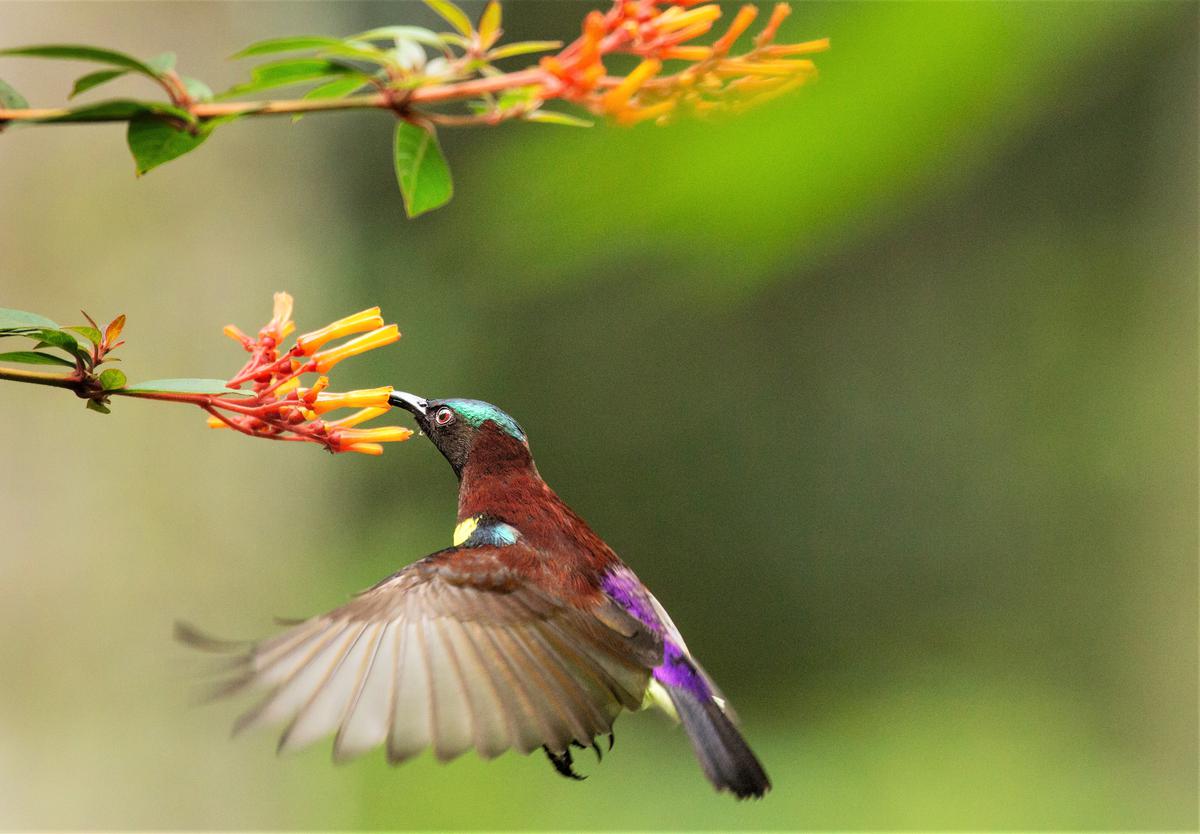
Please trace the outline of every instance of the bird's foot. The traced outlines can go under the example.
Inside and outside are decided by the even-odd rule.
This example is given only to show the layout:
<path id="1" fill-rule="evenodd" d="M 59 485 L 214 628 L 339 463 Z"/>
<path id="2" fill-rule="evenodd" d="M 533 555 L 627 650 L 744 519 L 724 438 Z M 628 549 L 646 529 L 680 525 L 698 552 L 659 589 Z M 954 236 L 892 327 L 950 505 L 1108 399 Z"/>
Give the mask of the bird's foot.
<path id="1" fill-rule="evenodd" d="M 560 754 L 553 753 L 547 746 L 543 745 L 543 749 L 545 753 L 557 772 L 564 777 L 579 781 L 586 779 L 586 777 L 577 773 L 573 768 L 573 758 L 569 748 L 565 750 Z"/>

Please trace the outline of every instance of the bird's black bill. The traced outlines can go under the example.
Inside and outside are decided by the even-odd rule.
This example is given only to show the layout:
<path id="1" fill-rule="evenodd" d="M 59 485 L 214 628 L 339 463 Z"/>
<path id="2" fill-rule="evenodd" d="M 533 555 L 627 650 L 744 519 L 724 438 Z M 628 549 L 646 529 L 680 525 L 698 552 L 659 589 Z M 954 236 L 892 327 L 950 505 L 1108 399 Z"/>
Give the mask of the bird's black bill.
<path id="1" fill-rule="evenodd" d="M 389 402 L 392 406 L 404 408 L 419 418 L 425 417 L 428 403 L 426 399 L 406 392 L 395 391 L 389 395 Z"/>

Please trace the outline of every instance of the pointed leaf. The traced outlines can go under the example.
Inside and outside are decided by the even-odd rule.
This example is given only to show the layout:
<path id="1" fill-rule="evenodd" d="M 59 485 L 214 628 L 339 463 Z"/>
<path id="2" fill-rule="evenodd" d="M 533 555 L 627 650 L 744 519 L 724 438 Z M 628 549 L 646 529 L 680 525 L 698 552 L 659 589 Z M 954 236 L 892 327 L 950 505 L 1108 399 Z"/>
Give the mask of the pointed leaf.
<path id="1" fill-rule="evenodd" d="M 232 56 L 232 60 L 255 56 L 293 51 L 318 49 L 336 45 L 342 42 L 339 39 L 325 36 L 293 36 L 268 39 L 251 44 Z"/>
<path id="2" fill-rule="evenodd" d="M 194 150 L 206 141 L 218 124 L 231 119 L 213 119 L 202 122 L 192 130 L 181 129 L 153 114 L 142 114 L 130 120 L 127 130 L 127 143 L 135 161 L 137 175 L 140 176 L 161 165 Z"/>
<path id="3" fill-rule="evenodd" d="M 424 0 L 427 5 L 465 37 L 472 35 L 473 29 L 468 15 L 460 8 L 449 0 Z"/>
<path id="4" fill-rule="evenodd" d="M 526 115 L 524 119 L 528 121 L 576 127 L 592 127 L 594 122 L 567 114 L 553 111 L 537 110 Z"/>
<path id="5" fill-rule="evenodd" d="M 130 70 L 118 69 L 116 70 L 102 70 L 94 72 L 77 79 L 68 98 L 73 98 L 93 88 L 128 74 Z"/>
<path id="6" fill-rule="evenodd" d="M 65 114 L 31 121 L 42 123 L 119 121 L 127 121 L 138 115 L 152 113 L 174 117 L 185 123 L 194 123 L 196 118 L 183 109 L 158 102 L 129 100 L 121 99 L 90 104 L 75 108 Z"/>
<path id="7" fill-rule="evenodd" d="M 206 102 L 212 101 L 214 94 L 210 87 L 202 81 L 188 76 L 179 76 L 188 94 L 195 101 Z"/>
<path id="8" fill-rule="evenodd" d="M 301 99 L 326 99 L 341 98 L 351 94 L 363 86 L 366 82 L 366 76 L 359 77 L 350 76 L 338 79 L 316 87 L 306 92 Z M 295 114 L 292 118 L 293 123 L 298 122 L 304 114 Z"/>
<path id="9" fill-rule="evenodd" d="M 81 45 L 43 45 L 39 46 L 22 47 L 0 50 L 0 55 L 15 55 L 56 59 L 83 60 L 108 64 L 141 73 L 150 77 L 157 77 L 157 72 L 151 66 L 127 54 L 107 49 Z"/>
<path id="10" fill-rule="evenodd" d="M 501 33 L 500 28 L 502 16 L 500 3 L 495 0 L 490 0 L 482 13 L 478 29 L 480 41 L 485 49 L 491 46 L 499 37 Z"/>
<path id="11" fill-rule="evenodd" d="M 370 30 L 353 36 L 347 40 L 370 41 L 389 39 L 396 41 L 408 40 L 441 49 L 445 42 L 438 34 L 427 28 L 412 26 L 387 26 Z"/>
<path id="12" fill-rule="evenodd" d="M 412 218 L 443 205 L 451 199 L 453 187 L 449 169 L 435 137 L 430 131 L 405 121 L 397 121 L 394 139 L 394 163 L 396 175 L 402 194 L 407 215 Z"/>
<path id="13" fill-rule="evenodd" d="M 94 344 L 100 344 L 103 338 L 100 332 L 95 328 L 88 326 L 69 326 L 62 329 L 74 332 L 82 335 Z"/>
<path id="14" fill-rule="evenodd" d="M 562 46 L 562 41 L 527 41 L 507 44 L 491 50 L 488 54 L 488 60 L 495 60 L 557 49 Z"/>
<path id="15" fill-rule="evenodd" d="M 146 64 L 150 67 L 160 76 L 174 69 L 176 62 L 176 55 L 172 52 L 166 52 L 147 60 Z"/>
<path id="16" fill-rule="evenodd" d="M 154 392 L 217 395 L 231 395 L 252 396 L 249 392 L 227 388 L 225 380 L 196 378 L 173 378 L 147 381 L 123 388 L 127 392 Z"/>
<path id="17" fill-rule="evenodd" d="M 7 109 L 23 109 L 29 106 L 27 101 L 15 88 L 0 79 L 0 107 Z"/>
<path id="18" fill-rule="evenodd" d="M 126 316 L 120 313 L 106 328 L 104 338 L 105 343 L 110 346 L 116 342 L 126 323 Z"/>
<path id="19" fill-rule="evenodd" d="M 58 329 L 41 329 L 29 334 L 30 338 L 40 339 L 43 345 L 61 349 L 73 355 L 77 355 L 83 351 L 77 340 L 71 333 Z"/>
<path id="20" fill-rule="evenodd" d="M 35 351 L 16 351 L 12 352 L 0 353 L 0 362 L 12 362 L 28 364 L 59 365 L 74 368 L 76 363 L 59 356 Z"/>
<path id="21" fill-rule="evenodd" d="M 0 308 L 0 330 L 9 329 L 26 329 L 30 328 L 37 329 L 45 328 L 52 329 L 57 329 L 58 325 L 49 319 L 37 314 L 20 310 L 4 308 Z"/>
<path id="22" fill-rule="evenodd" d="M 91 410 L 104 414 L 108 414 L 112 412 L 107 406 L 97 400 L 89 399 L 86 404 L 86 407 Z"/>
<path id="23" fill-rule="evenodd" d="M 99 374 L 98 379 L 103 390 L 110 391 L 124 388 L 127 381 L 125 374 L 121 371 L 116 369 L 107 369 Z"/>
<path id="24" fill-rule="evenodd" d="M 235 86 L 216 96 L 222 99 L 257 91 L 290 85 L 306 81 L 359 72 L 350 67 L 327 60 L 314 58 L 302 58 L 300 59 L 287 59 L 261 65 L 252 69 L 252 80 Z"/>

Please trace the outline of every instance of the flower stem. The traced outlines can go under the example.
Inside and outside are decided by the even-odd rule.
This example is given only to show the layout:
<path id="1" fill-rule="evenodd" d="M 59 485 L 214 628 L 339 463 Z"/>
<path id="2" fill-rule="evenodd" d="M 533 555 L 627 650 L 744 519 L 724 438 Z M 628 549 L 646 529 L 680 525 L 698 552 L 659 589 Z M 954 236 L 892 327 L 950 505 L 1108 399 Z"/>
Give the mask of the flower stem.
<path id="1" fill-rule="evenodd" d="M 80 381 L 77 377 L 41 372 L 29 371 L 7 368 L 0 368 L 0 380 L 6 380 L 71 389 L 77 391 L 80 387 Z"/>

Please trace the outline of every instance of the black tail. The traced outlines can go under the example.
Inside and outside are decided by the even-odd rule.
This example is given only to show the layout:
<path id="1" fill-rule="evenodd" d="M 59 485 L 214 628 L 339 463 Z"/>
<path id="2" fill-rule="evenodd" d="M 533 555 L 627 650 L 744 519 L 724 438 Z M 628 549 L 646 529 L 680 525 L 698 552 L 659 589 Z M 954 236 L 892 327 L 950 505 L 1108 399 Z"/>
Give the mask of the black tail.
<path id="1" fill-rule="evenodd" d="M 770 789 L 771 783 L 760 763 L 735 725 L 711 696 L 702 697 L 684 688 L 666 685 L 667 690 L 707 777 L 717 790 L 729 790 L 740 799 L 750 797 L 761 797 Z"/>

